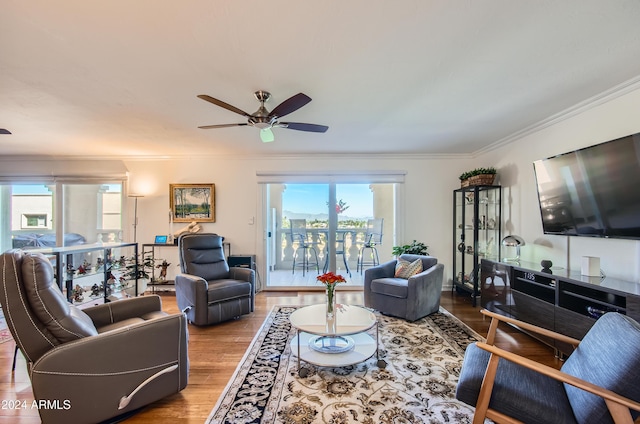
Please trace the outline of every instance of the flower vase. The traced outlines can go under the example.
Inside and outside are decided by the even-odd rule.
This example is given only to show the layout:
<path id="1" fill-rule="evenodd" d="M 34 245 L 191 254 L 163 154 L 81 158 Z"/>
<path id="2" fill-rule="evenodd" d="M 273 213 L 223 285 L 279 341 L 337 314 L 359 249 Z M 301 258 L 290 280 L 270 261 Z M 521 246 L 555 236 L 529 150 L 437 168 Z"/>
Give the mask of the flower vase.
<path id="1" fill-rule="evenodd" d="M 330 286 L 326 288 L 326 304 L 327 306 L 326 311 L 327 319 L 333 319 L 336 308 L 336 306 L 335 287 L 331 286 Z"/>

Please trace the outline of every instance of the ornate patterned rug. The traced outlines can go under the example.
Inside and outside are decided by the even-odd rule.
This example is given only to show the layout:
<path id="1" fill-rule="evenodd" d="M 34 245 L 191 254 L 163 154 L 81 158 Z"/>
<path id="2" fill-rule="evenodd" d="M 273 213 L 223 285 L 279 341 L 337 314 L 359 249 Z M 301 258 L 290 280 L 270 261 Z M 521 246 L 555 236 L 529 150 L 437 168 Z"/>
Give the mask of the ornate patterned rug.
<path id="1" fill-rule="evenodd" d="M 310 369 L 309 377 L 298 377 L 297 361 L 288 344 L 295 333 L 289 322 L 289 316 L 297 307 L 276 306 L 265 320 L 219 400 L 207 419 L 207 423 L 224 424 L 272 423 L 295 424 L 325 423 L 332 424 L 361 423 L 368 424 L 389 423 L 468 423 L 472 421 L 473 409 L 455 399 L 455 388 L 461 367 L 464 350 L 467 345 L 483 338 L 441 307 L 439 312 L 412 323 L 399 319 L 376 314 L 380 324 L 380 357 L 388 363 L 385 369 L 377 368 L 375 356 L 360 364 L 337 368 L 317 367 L 303 362 L 301 366 Z M 375 327 L 372 334 L 375 339 Z"/>

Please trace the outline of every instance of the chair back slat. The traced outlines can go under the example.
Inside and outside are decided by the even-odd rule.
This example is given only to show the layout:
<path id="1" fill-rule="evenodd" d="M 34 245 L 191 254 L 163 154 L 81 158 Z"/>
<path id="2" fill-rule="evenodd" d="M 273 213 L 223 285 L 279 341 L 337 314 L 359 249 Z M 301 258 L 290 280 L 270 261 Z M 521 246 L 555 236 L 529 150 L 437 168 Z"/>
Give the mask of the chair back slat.
<path id="1" fill-rule="evenodd" d="M 307 236 L 306 219 L 290 219 L 290 234 L 292 242 L 296 242 L 300 244 L 306 244 L 307 240 Z"/>
<path id="2" fill-rule="evenodd" d="M 383 233 L 383 224 L 384 218 L 375 218 L 373 219 L 368 219 L 367 224 L 365 238 L 365 244 L 370 245 L 377 245 L 382 243 Z"/>

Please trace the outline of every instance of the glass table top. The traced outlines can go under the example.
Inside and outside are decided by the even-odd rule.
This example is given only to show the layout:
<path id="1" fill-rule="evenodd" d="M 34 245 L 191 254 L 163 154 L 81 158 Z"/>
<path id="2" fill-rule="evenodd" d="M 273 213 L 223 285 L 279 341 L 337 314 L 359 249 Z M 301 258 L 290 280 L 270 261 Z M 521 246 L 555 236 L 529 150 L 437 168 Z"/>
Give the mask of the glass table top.
<path id="1" fill-rule="evenodd" d="M 347 305 L 339 304 L 336 309 L 333 319 L 326 319 L 326 304 L 317 304 L 299 308 L 290 315 L 291 324 L 297 329 L 304 332 L 317 335 L 334 335 L 336 336 L 357 334 L 368 330 L 376 324 L 376 318 L 374 313 L 363 307 L 352 305 Z"/>

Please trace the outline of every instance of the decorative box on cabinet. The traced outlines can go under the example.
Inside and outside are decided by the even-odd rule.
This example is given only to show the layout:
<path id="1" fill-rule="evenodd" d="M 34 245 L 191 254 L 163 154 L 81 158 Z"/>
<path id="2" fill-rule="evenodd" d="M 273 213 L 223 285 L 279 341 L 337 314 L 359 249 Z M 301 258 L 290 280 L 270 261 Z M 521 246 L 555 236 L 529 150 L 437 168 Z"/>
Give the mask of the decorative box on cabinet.
<path id="1" fill-rule="evenodd" d="M 537 325 L 580 340 L 602 314 L 613 311 L 628 315 L 640 322 L 640 284 L 608 277 L 604 278 L 583 276 L 578 273 L 570 273 L 563 269 L 553 269 L 553 274 L 536 269 L 534 264 L 500 262 L 483 259 L 481 279 L 484 288 L 493 277 L 494 270 L 508 274 L 503 280 L 505 286 L 506 300 L 496 301 L 489 290 L 481 296 L 481 303 L 483 307 L 510 317 Z M 542 338 L 540 339 L 555 348 L 559 353 L 570 354 L 574 348 L 565 344 Z"/>
<path id="2" fill-rule="evenodd" d="M 87 306 L 127 297 L 138 296 L 138 243 L 102 243 L 40 249 L 35 250 L 49 257 L 54 267 L 57 284 L 64 293 L 69 301 L 79 306 Z"/>
<path id="3" fill-rule="evenodd" d="M 501 186 L 493 185 L 481 185 L 458 189 L 453 191 L 453 216 L 454 220 L 453 237 L 453 269 L 452 288 L 461 293 L 466 293 L 471 295 L 474 307 L 481 292 L 481 286 L 479 282 L 480 262 L 481 258 L 500 260 L 501 232 L 500 228 L 501 218 Z"/>

